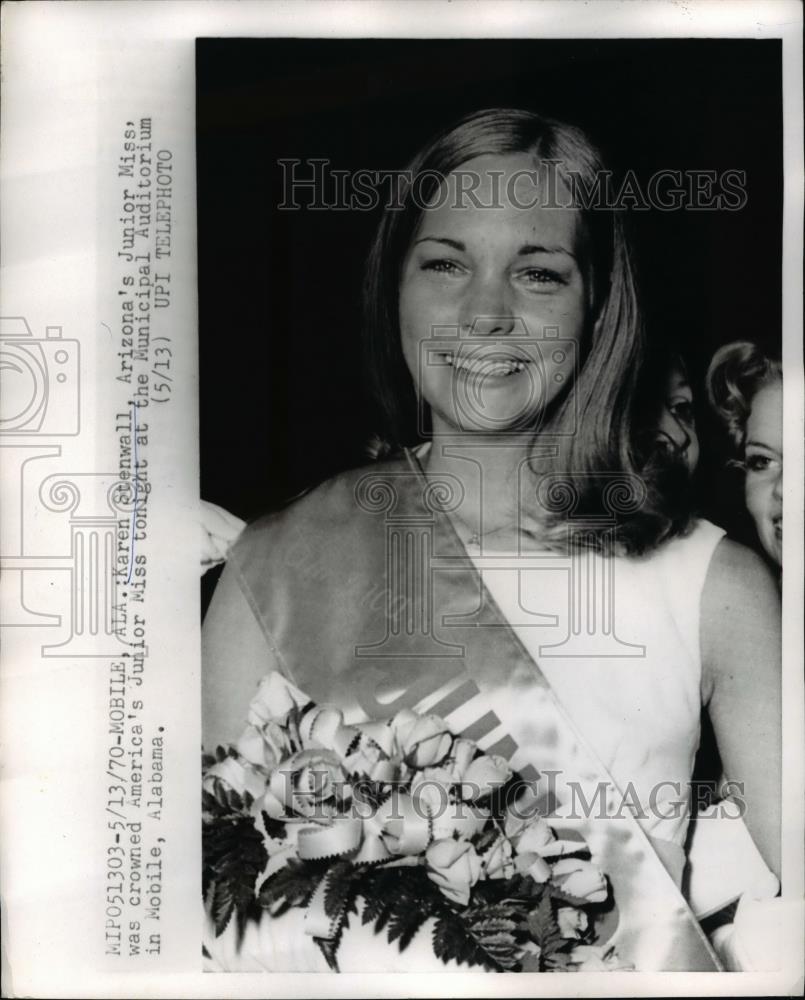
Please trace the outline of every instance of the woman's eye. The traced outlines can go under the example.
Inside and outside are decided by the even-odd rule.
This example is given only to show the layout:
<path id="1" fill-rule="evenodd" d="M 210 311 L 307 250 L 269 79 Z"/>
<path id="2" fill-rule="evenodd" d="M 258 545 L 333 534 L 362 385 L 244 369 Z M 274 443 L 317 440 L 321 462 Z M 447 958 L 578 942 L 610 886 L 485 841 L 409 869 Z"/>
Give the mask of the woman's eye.
<path id="1" fill-rule="evenodd" d="M 694 412 L 692 402 L 685 400 L 679 400 L 670 404 L 668 408 L 670 413 L 676 420 L 690 426 L 694 424 Z"/>
<path id="2" fill-rule="evenodd" d="M 557 272 L 544 268 L 529 268 L 524 271 L 520 272 L 520 277 L 524 279 L 527 284 L 534 286 L 545 286 L 566 284 L 564 280 Z"/>
<path id="3" fill-rule="evenodd" d="M 746 456 L 744 464 L 747 471 L 753 473 L 762 473 L 771 471 L 777 468 L 778 462 L 770 456 L 764 454 L 756 453 L 751 455 Z"/>
<path id="4" fill-rule="evenodd" d="M 422 270 L 449 275 L 461 273 L 463 269 L 457 262 L 447 259 L 435 259 L 424 261 L 421 266 Z"/>

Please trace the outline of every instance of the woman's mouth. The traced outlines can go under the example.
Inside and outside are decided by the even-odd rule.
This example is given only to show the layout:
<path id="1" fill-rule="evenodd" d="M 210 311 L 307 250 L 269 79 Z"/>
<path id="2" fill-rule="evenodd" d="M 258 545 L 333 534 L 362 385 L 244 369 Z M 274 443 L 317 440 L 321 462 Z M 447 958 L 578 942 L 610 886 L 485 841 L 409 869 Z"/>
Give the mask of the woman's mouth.
<path id="1" fill-rule="evenodd" d="M 783 532 L 782 517 L 778 517 L 773 519 L 773 529 L 775 537 L 779 540 L 782 540 Z"/>
<path id="2" fill-rule="evenodd" d="M 495 376 L 500 377 L 506 377 L 524 370 L 528 361 L 513 357 L 502 357 L 498 355 L 475 357 L 462 357 L 450 352 L 445 352 L 442 356 L 447 364 L 459 371 L 466 374 L 481 377 Z"/>

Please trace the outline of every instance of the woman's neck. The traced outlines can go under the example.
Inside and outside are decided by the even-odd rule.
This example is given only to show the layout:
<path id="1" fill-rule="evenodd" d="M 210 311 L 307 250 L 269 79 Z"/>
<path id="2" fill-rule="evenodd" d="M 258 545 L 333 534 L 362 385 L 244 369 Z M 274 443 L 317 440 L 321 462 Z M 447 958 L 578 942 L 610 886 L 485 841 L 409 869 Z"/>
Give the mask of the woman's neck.
<path id="1" fill-rule="evenodd" d="M 449 493 L 458 501 L 450 512 L 455 525 L 464 539 L 479 543 L 489 536 L 495 536 L 494 541 L 498 546 L 504 537 L 536 528 L 533 516 L 534 502 L 532 469 L 534 457 L 539 455 L 539 444 L 535 444 L 533 434 L 487 435 L 451 432 L 435 432 L 429 450 L 422 463 L 431 481 L 445 480 Z"/>

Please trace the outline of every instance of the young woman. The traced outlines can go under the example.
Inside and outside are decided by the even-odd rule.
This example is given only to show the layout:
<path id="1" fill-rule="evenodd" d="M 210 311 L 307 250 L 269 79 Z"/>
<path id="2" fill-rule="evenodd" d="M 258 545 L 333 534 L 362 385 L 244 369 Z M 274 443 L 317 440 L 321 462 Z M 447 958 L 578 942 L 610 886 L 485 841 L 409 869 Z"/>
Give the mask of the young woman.
<path id="1" fill-rule="evenodd" d="M 735 342 L 720 348 L 713 357 L 707 373 L 707 389 L 710 402 L 725 427 L 733 453 L 732 463 L 744 470 L 744 501 L 755 526 L 759 543 L 770 560 L 779 567 L 782 561 L 782 502 L 783 472 L 782 423 L 782 369 L 780 363 L 765 356 L 753 343 Z"/>
<path id="2" fill-rule="evenodd" d="M 777 587 L 761 559 L 665 503 L 660 479 L 638 474 L 631 409 L 644 345 L 630 261 L 618 214 L 584 206 L 603 164 L 583 132 L 528 112 L 502 109 L 475 113 L 435 139 L 412 162 L 402 210 L 386 211 L 368 261 L 366 288 L 367 355 L 391 460 L 336 477 L 276 514 L 250 525 L 233 548 L 204 627 L 205 745 L 236 739 L 256 683 L 268 670 L 279 670 L 316 701 L 336 703 L 350 720 L 391 716 L 404 705 L 439 712 L 511 757 L 512 766 L 558 776 L 546 793 L 570 822 L 576 790 L 588 805 L 605 784 L 622 797 L 618 824 L 594 823 L 589 809 L 581 819 L 617 889 L 622 933 L 642 942 L 629 957 L 641 968 L 709 968 L 698 936 L 666 893 L 682 880 L 690 779 L 703 701 L 709 707 L 728 777 L 741 784 L 741 808 L 757 845 L 774 872 L 779 865 L 780 647 Z M 646 893 L 665 914 L 647 937 Z"/>

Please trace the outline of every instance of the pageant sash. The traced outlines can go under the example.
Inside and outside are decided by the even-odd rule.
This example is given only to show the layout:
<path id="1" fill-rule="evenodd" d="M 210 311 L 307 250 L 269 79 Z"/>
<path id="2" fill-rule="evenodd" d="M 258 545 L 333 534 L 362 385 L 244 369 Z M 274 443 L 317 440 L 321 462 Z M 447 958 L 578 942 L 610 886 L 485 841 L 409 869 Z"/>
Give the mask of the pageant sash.
<path id="1" fill-rule="evenodd" d="M 405 707 L 442 716 L 454 732 L 475 740 L 486 753 L 502 755 L 535 790 L 541 810 L 560 836 L 582 837 L 613 884 L 615 907 L 599 927 L 599 944 L 614 943 L 620 957 L 642 971 L 721 971 L 721 967 L 697 921 L 601 761 L 559 703 L 543 673 L 500 612 L 455 533 L 447 513 L 451 484 L 426 481 L 419 470 L 397 462 L 339 476 L 280 513 L 250 527 L 232 553 L 232 566 L 259 621 L 272 654 L 290 680 L 318 703 L 339 706 L 348 722 L 390 717 Z"/>

